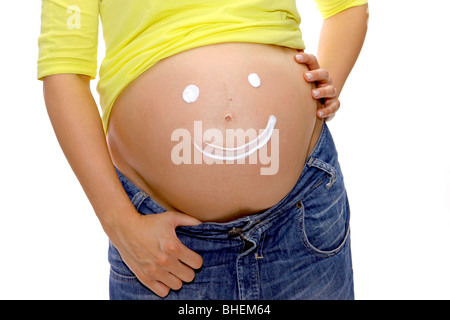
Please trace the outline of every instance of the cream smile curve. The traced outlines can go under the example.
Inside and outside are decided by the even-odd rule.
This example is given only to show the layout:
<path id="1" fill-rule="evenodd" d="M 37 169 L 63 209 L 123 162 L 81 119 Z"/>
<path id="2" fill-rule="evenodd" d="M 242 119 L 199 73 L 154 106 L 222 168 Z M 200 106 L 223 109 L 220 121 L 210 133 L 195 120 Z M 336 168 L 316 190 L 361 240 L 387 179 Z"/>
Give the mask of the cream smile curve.
<path id="1" fill-rule="evenodd" d="M 206 156 L 218 160 L 236 160 L 243 159 L 248 157 L 255 152 L 266 145 L 271 138 L 273 134 L 274 128 L 277 120 L 274 115 L 270 115 L 267 125 L 263 132 L 255 139 L 248 143 L 236 148 L 225 148 L 204 142 L 201 142 L 207 145 L 203 150 L 195 141 L 193 141 L 194 147 Z M 213 152 L 209 151 L 211 148 Z"/>

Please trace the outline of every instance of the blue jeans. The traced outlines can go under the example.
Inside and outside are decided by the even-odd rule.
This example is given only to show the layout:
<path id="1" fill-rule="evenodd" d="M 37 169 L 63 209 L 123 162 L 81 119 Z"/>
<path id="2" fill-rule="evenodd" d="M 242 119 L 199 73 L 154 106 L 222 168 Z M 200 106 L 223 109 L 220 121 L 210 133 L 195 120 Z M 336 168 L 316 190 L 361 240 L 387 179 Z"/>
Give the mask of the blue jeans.
<path id="1" fill-rule="evenodd" d="M 244 217 L 225 223 L 205 223 L 192 227 L 177 227 L 177 235 L 186 246 L 201 255 L 203 259 L 203 267 L 197 271 L 193 282 L 184 284 L 179 291 L 171 290 L 165 300 L 245 300 L 334 299 L 345 300 L 354 298 L 349 229 L 350 209 L 336 150 L 331 134 L 326 124 L 324 124 L 319 140 L 305 163 L 304 169 L 294 188 L 279 203 L 265 211 Z M 157 300 L 161 299 L 139 281 L 122 260 L 116 248 L 110 243 L 108 259 L 111 265 L 110 278 L 110 298 L 134 300 L 142 299 Z M 157 203 L 117 170 L 121 182 L 135 208 L 144 215 L 167 211 Z"/>

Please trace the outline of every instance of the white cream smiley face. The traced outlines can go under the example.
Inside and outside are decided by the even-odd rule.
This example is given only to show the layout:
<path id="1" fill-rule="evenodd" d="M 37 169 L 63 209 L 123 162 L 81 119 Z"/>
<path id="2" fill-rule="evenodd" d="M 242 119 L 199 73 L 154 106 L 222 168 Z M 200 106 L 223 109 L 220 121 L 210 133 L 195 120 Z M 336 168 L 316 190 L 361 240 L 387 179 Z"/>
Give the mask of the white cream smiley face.
<path id="1" fill-rule="evenodd" d="M 217 160 L 238 160 L 246 158 L 268 143 L 272 136 L 277 119 L 274 115 L 270 115 L 266 128 L 257 138 L 248 143 L 236 148 L 226 148 L 219 146 L 213 145 L 204 141 L 200 144 L 206 144 L 205 148 L 198 145 L 194 140 L 193 143 L 197 150 L 198 150 L 208 157 Z M 199 98 L 200 90 L 197 86 L 191 84 L 184 89 L 183 98 L 186 103 L 193 103 Z M 248 81 L 252 87 L 257 88 L 261 87 L 261 80 L 256 72 L 248 75 Z M 225 121 L 231 121 L 232 117 L 229 112 L 225 117 Z"/>

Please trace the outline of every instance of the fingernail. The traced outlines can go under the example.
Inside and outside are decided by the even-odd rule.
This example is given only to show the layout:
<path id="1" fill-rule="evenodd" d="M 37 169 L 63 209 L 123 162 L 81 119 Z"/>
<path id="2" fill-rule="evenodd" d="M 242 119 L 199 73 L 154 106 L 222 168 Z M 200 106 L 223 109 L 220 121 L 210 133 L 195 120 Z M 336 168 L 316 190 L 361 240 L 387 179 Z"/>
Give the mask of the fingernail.
<path id="1" fill-rule="evenodd" d="M 303 61 L 303 55 L 297 55 L 296 57 L 298 61 Z"/>
<path id="2" fill-rule="evenodd" d="M 311 73 L 306 73 L 306 76 L 308 80 L 312 80 L 313 76 Z"/>
<path id="3" fill-rule="evenodd" d="M 317 90 L 313 90 L 313 95 L 316 97 L 318 97 L 320 94 L 321 93 Z"/>
<path id="4" fill-rule="evenodd" d="M 320 117 L 323 117 L 324 116 L 324 112 L 320 111 L 318 112 L 320 113 L 318 113 Z"/>

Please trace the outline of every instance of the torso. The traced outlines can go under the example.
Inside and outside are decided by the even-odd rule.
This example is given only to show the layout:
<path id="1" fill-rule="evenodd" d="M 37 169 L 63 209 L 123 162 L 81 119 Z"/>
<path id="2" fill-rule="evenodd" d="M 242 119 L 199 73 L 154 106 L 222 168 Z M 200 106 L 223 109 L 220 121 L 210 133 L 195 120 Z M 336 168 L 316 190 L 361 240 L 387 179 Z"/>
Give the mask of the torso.
<path id="1" fill-rule="evenodd" d="M 186 213 L 203 221 L 226 221 L 264 210 L 276 204 L 293 188 L 301 173 L 306 159 L 319 137 L 322 123 L 316 116 L 318 102 L 311 97 L 312 85 L 307 83 L 303 77 L 307 67 L 294 62 L 296 50 L 268 45 L 241 43 L 224 43 L 195 48 L 162 60 L 142 74 L 123 91 L 116 101 L 111 115 L 107 139 L 113 161 L 120 171 L 167 210 L 175 210 Z M 194 139 L 194 121 L 201 121 L 202 132 L 215 127 L 227 139 L 226 129 L 253 129 L 258 134 L 266 128 L 270 115 L 277 117 L 274 133 L 267 145 L 245 160 L 213 163 L 212 159 L 200 153 L 190 141 L 172 140 L 175 132 L 189 133 Z M 196 102 L 188 103 L 183 99 L 183 92 L 188 85 L 196 85 L 201 91 Z M 248 75 L 256 73 L 262 82 L 256 89 L 249 83 Z M 185 146 L 184 153 L 174 152 L 181 146 Z M 263 164 L 261 152 L 267 155 Z M 178 165 L 182 157 L 186 161 Z M 238 141 L 233 147 L 239 147 Z"/>

